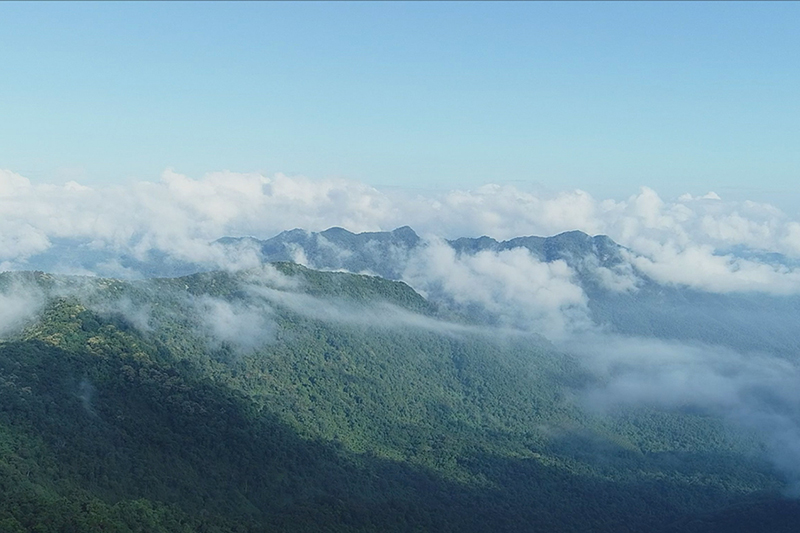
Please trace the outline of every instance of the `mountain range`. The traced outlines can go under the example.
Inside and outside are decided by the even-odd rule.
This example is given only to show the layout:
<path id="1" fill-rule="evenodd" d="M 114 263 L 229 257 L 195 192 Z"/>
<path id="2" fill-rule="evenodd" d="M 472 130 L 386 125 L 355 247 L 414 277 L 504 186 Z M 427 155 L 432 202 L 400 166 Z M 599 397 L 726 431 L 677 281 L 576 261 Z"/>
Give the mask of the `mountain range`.
<path id="1" fill-rule="evenodd" d="M 794 295 L 780 296 L 756 292 L 713 293 L 679 285 L 660 283 L 638 269 L 631 260 L 632 253 L 606 236 L 590 236 L 577 230 L 549 237 L 520 237 L 505 241 L 498 241 L 489 237 L 463 238 L 445 241 L 458 257 L 523 249 L 537 260 L 545 263 L 564 262 L 572 273 L 571 279 L 585 294 L 592 321 L 597 325 L 625 335 L 638 335 L 722 345 L 742 350 L 775 352 L 789 357 L 800 352 L 800 337 L 795 330 L 800 317 L 800 298 Z M 394 280 L 403 280 L 410 260 L 429 244 L 408 227 L 402 227 L 390 232 L 372 232 L 355 234 L 341 228 L 333 228 L 320 232 L 311 232 L 295 229 L 263 241 L 252 238 L 224 238 L 217 243 L 232 249 L 245 246 L 257 250 L 262 261 L 294 261 L 319 269 L 371 274 Z M 446 294 L 434 292 L 431 296 L 446 299 Z"/>
<path id="2" fill-rule="evenodd" d="M 488 237 L 442 241 L 421 238 L 408 228 L 359 235 L 334 227 L 321 233 L 292 230 L 270 239 L 224 238 L 214 244 L 233 256 L 245 250 L 258 253 L 254 268 L 153 277 L 203 265 L 174 262 L 168 255 L 119 265 L 144 267 L 149 277 L 131 280 L 31 272 L 0 273 L 0 525 L 1 531 L 207 531 L 211 532 L 380 531 L 797 531 L 800 507 L 790 496 L 797 488 L 797 324 L 798 298 L 747 293 L 717 294 L 656 282 L 634 267 L 630 252 L 607 237 L 574 232 L 499 242 Z M 507 306 L 546 305 L 549 295 L 505 293 L 502 286 L 520 272 L 529 278 L 546 276 L 540 291 L 563 292 L 552 312 L 564 315 L 570 328 L 549 340 L 538 327 L 539 314 L 509 315 Z M 467 268 L 484 275 L 507 273 L 482 301 L 449 281 Z M 90 261 L 76 251 L 84 269 L 109 259 L 97 252 Z M 480 277 L 470 277 L 464 290 L 481 294 Z M 590 322 L 573 319 L 580 310 Z"/>

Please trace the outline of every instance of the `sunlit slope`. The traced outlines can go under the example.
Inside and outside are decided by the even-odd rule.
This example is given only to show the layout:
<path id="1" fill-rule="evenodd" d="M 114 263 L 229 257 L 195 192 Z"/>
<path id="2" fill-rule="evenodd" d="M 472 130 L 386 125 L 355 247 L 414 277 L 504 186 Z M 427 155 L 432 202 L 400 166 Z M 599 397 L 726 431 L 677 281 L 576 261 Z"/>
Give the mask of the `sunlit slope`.
<path id="1" fill-rule="evenodd" d="M 780 483 L 755 456 L 752 440 L 730 434 L 719 421 L 691 413 L 632 412 L 606 419 L 588 415 L 581 404 L 582 391 L 593 380 L 576 362 L 536 336 L 482 327 L 442 313 L 404 284 L 373 277 L 312 271 L 296 265 L 281 264 L 239 274 L 216 273 L 134 282 L 21 273 L 0 275 L 5 304 L 20 307 L 20 329 L 8 330 L 0 354 L 0 531 L 643 531 L 686 520 L 699 513 L 724 509 L 753 494 L 768 495 L 780 489 Z"/>

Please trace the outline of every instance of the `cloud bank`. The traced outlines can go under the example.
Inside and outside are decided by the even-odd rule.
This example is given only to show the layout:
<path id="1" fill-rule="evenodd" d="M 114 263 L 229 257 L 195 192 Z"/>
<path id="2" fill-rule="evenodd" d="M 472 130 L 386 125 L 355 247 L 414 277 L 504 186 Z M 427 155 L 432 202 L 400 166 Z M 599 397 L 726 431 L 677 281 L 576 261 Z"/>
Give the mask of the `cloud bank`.
<path id="1" fill-rule="evenodd" d="M 0 269 L 24 269 L 37 254 L 52 253 L 65 243 L 86 253 L 125 254 L 144 261 L 155 256 L 224 268 L 247 268 L 258 264 L 257 254 L 245 241 L 235 253 L 210 243 L 223 236 L 253 236 L 266 239 L 284 230 L 298 227 L 315 232 L 337 225 L 355 232 L 389 230 L 408 224 L 421 234 L 441 238 L 488 235 L 501 240 L 523 235 L 549 235 L 577 229 L 592 235 L 604 233 L 630 250 L 630 263 L 655 280 L 715 292 L 758 291 L 774 294 L 800 294 L 800 224 L 771 205 L 752 202 L 727 202 L 712 192 L 698 198 L 687 194 L 668 202 L 646 187 L 624 200 L 597 199 L 579 190 L 547 196 L 530 193 L 513 186 L 487 185 L 474 189 L 425 194 L 380 189 L 345 179 L 314 180 L 296 176 L 217 172 L 195 179 L 167 169 L 158 181 L 92 188 L 71 181 L 62 185 L 34 183 L 11 170 L 0 170 Z M 111 259 L 103 263 L 100 274 L 124 277 L 135 275 Z M 53 270 L 69 270 L 66 265 L 53 264 Z"/>
<path id="2" fill-rule="evenodd" d="M 541 262 L 523 247 L 498 252 L 482 251 L 472 255 L 459 255 L 442 240 L 433 240 L 410 259 L 403 278 L 419 291 L 440 300 L 445 299 L 463 309 L 476 308 L 500 319 L 505 326 L 527 330 L 534 328 L 551 338 L 560 338 L 569 331 L 591 324 L 585 295 L 581 287 L 573 282 L 573 272 L 564 261 Z"/>
<path id="3" fill-rule="evenodd" d="M 690 408 L 724 418 L 755 433 L 766 444 L 769 458 L 790 482 L 789 490 L 800 496 L 800 390 L 797 386 L 800 375 L 798 363 L 764 353 L 742 353 L 731 349 L 703 344 L 609 335 L 589 334 L 570 338 L 562 347 L 580 356 L 582 361 L 599 379 L 600 384 L 585 392 L 585 405 L 596 411 L 607 412 L 621 406 L 650 406 L 668 410 Z"/>

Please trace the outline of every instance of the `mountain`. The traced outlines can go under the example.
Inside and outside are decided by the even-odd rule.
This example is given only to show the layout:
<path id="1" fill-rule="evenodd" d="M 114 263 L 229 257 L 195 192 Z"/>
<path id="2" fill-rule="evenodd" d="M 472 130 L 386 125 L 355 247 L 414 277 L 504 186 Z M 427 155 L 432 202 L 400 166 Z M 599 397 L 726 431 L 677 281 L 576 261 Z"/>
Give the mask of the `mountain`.
<path id="1" fill-rule="evenodd" d="M 461 238 L 446 242 L 459 259 L 481 253 L 497 253 L 520 249 L 527 250 L 536 260 L 549 264 L 562 260 L 573 273 L 571 280 L 585 293 L 590 318 L 595 324 L 618 334 L 706 343 L 743 351 L 766 352 L 793 359 L 800 351 L 800 337 L 796 325 L 800 319 L 800 297 L 793 295 L 781 296 L 755 292 L 712 293 L 678 285 L 659 283 L 637 268 L 630 260 L 630 252 L 605 235 L 590 236 L 578 230 L 549 237 L 520 237 L 505 241 L 498 241 L 489 237 Z M 428 243 L 415 234 L 411 228 L 403 227 L 390 232 L 352 233 L 338 227 L 317 233 L 295 229 L 266 240 L 246 239 L 260 254 L 263 261 L 298 261 L 318 269 L 370 273 L 394 280 L 404 280 L 408 265 L 423 253 Z M 432 292 L 430 296 L 452 306 L 453 302 L 446 292 Z M 242 245 L 243 239 L 226 238 L 217 242 L 225 246 Z M 473 309 L 473 313 L 487 319 L 485 308 Z M 460 307 L 460 313 L 471 312 L 466 307 Z"/>
<path id="2" fill-rule="evenodd" d="M 444 311 L 404 283 L 370 276 L 312 270 L 296 264 L 278 263 L 247 271 L 201 273 L 183 277 L 132 281 L 20 272 L 1 274 L 0 411 L 0 526 L 3 531 L 211 531 L 215 532 L 300 531 L 651 531 L 706 519 L 727 532 L 727 516 L 757 499 L 761 514 L 774 519 L 773 507 L 784 514 L 783 523 L 796 518 L 779 494 L 784 482 L 762 456 L 758 435 L 732 430 L 723 419 L 703 412 L 638 407 L 603 415 L 585 407 L 584 394 L 605 380 L 536 334 L 490 328 Z M 401 231 L 384 242 L 407 242 Z"/>
<path id="3" fill-rule="evenodd" d="M 401 280 L 410 253 L 426 244 L 408 225 L 389 232 L 367 232 L 355 234 L 337 226 L 321 232 L 309 232 L 298 229 L 283 232 L 274 237 L 263 241 L 252 238 L 223 238 L 217 242 L 227 247 L 247 242 L 257 246 L 264 262 L 303 260 L 318 268 L 332 270 L 346 270 L 352 272 L 368 272 L 388 279 Z M 598 259 L 601 266 L 615 266 L 622 262 L 620 251 L 621 247 L 605 236 L 590 237 L 581 231 L 572 231 L 549 237 L 522 237 L 500 242 L 486 236 L 478 238 L 462 238 L 446 241 L 458 254 L 472 254 L 483 251 L 497 252 L 521 247 L 525 248 L 542 261 L 550 262 L 560 259 L 566 260 L 571 267 L 580 266 L 585 258 L 591 256 Z"/>
<path id="4" fill-rule="evenodd" d="M 342 228 L 334 227 L 321 232 L 309 232 L 299 229 L 285 231 L 274 237 L 263 241 L 251 238 L 223 238 L 216 242 L 225 246 L 240 245 L 243 241 L 257 245 L 263 262 L 290 261 L 301 260 L 328 270 L 344 270 L 357 273 L 366 271 L 394 281 L 400 279 L 409 253 L 421 244 L 421 239 L 410 227 L 406 226 L 387 232 L 367 232 L 355 234 Z"/>
<path id="5" fill-rule="evenodd" d="M 439 242 L 421 238 L 408 226 L 389 232 L 352 233 L 342 228 L 332 228 L 318 233 L 295 229 L 265 240 L 225 237 L 209 245 L 209 259 L 200 262 L 177 258 L 181 254 L 154 250 L 137 254 L 76 241 L 55 240 L 48 251 L 28 259 L 27 268 L 67 273 L 90 274 L 126 279 L 189 275 L 195 272 L 212 270 L 221 262 L 234 269 L 257 262 L 292 261 L 318 269 L 373 274 L 388 279 L 405 281 L 444 309 L 485 321 L 543 331 L 535 313 L 507 320 L 502 311 L 521 306 L 521 301 L 509 302 L 507 296 L 493 294 L 494 302 L 474 301 L 469 294 L 455 294 L 442 285 L 448 274 L 429 252 L 437 246 L 446 246 L 455 255 L 450 259 L 454 268 L 484 254 L 501 255 L 521 251 L 545 265 L 565 264 L 569 270 L 569 283 L 577 288 L 585 301 L 585 322 L 618 334 L 717 345 L 744 352 L 765 352 L 794 360 L 800 351 L 800 337 L 795 326 L 800 318 L 800 296 L 750 292 L 715 293 L 675 284 L 660 283 L 637 268 L 633 253 L 604 235 L 590 236 L 577 230 L 549 237 L 519 237 L 505 241 L 498 241 L 489 237 L 465 238 Z M 739 248 L 728 251 L 740 257 L 762 260 L 770 264 L 789 265 L 789 260 L 776 254 L 754 256 L 754 252 Z M 481 272 L 482 278 L 471 282 L 480 287 L 492 273 Z M 498 278 L 494 291 L 500 291 L 504 281 Z M 542 291 L 553 290 L 545 279 Z M 521 269 L 517 276 L 532 276 Z M 535 309 L 541 302 L 531 302 L 530 306 Z M 434 266 L 440 269 L 433 275 Z"/>

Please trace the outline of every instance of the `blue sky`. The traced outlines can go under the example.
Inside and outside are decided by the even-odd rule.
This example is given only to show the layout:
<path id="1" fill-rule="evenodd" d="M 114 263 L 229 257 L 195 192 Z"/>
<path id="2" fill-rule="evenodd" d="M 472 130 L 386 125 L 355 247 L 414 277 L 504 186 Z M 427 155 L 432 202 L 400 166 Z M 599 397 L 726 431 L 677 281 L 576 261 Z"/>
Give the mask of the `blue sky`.
<path id="1" fill-rule="evenodd" d="M 775 3 L 456 3 L 107 3 L 0 3 L 0 166 L 39 182 L 104 184 L 156 179 L 167 166 L 193 177 L 218 170 L 296 173 L 314 178 L 344 177 L 380 187 L 451 189 L 501 182 L 553 191 L 581 188 L 599 197 L 625 198 L 647 185 L 666 197 L 715 191 L 725 198 L 771 201 L 793 215 L 800 213 L 800 31 L 800 3 Z"/>

